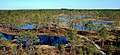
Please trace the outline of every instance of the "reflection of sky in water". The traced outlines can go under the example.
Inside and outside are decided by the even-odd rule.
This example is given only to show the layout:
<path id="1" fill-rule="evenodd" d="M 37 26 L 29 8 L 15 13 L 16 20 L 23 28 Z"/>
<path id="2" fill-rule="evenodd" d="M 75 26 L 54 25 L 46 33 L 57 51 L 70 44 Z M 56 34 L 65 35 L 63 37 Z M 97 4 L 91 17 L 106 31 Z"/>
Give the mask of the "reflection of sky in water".
<path id="1" fill-rule="evenodd" d="M 74 27 L 71 26 L 70 28 L 77 28 L 79 30 L 97 30 L 101 28 L 99 26 L 93 27 L 81 26 L 72 26 Z"/>
<path id="2" fill-rule="evenodd" d="M 77 28 L 79 30 L 96 30 L 100 29 L 99 26 L 93 27 L 80 26 L 70 26 L 70 28 Z M 60 16 L 58 17 L 62 19 L 71 18 L 92 18 L 92 16 L 70 16 L 72 17 L 68 16 Z M 110 23 L 108 22 L 103 22 L 93 21 L 93 24 L 97 25 L 95 24 L 101 25 L 99 24 L 107 25 Z M 76 22 L 79 24 L 84 24 L 88 22 L 88 20 L 84 21 Z M 61 24 L 69 24 L 69 22 L 61 22 Z"/>
<path id="3" fill-rule="evenodd" d="M 16 26 L 16 28 L 27 29 L 34 29 L 38 28 L 38 27 L 31 24 L 27 24 L 20 26 Z"/>
<path id="4" fill-rule="evenodd" d="M 68 24 L 70 22 L 60 22 L 60 24 Z"/>
<path id="5" fill-rule="evenodd" d="M 93 21 L 93 24 L 99 24 L 108 25 L 110 23 L 108 22 L 101 22 Z"/>
<path id="6" fill-rule="evenodd" d="M 92 16 L 59 16 L 59 18 L 63 19 L 70 18 L 92 18 Z"/>
<path id="7" fill-rule="evenodd" d="M 79 30 L 97 30 L 101 28 L 98 26 L 92 27 L 80 26 L 70 26 L 70 28 L 77 28 Z M 99 24 L 108 25 L 110 23 L 108 22 L 103 22 L 93 21 L 93 24 Z M 81 21 L 78 23 L 83 24 L 85 22 L 86 23 L 89 21 Z M 69 22 L 61 22 L 61 24 L 69 24 Z"/>
<path id="8" fill-rule="evenodd" d="M 93 21 L 93 24 L 99 24 L 108 25 L 110 23 L 108 22 L 103 22 Z M 89 21 L 81 21 L 76 23 L 83 24 L 85 23 L 83 22 L 87 23 Z M 68 24 L 70 22 L 61 22 L 61 24 Z"/>

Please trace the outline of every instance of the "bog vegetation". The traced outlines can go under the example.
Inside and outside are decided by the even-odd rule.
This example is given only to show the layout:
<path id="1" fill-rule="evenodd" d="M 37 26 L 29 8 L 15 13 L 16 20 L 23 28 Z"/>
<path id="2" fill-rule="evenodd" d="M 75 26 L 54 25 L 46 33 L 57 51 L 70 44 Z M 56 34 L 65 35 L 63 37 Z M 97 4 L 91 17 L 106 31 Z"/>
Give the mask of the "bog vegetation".
<path id="1" fill-rule="evenodd" d="M 113 10 L 70 10 L 62 9 L 60 10 L 0 10 L 0 32 L 5 32 L 3 33 L 10 34 L 15 35 L 15 36 L 14 40 L 9 40 L 9 41 L 6 39 L 1 37 L 0 40 L 0 55 L 7 55 L 5 54 L 12 55 L 45 55 L 43 54 L 52 55 L 92 55 L 101 55 L 101 50 L 107 54 L 108 55 L 116 55 L 120 54 L 120 15 L 120 11 L 119 9 Z M 62 36 L 68 39 L 68 44 L 65 45 L 61 43 L 59 43 L 54 46 L 45 46 L 40 44 L 35 44 L 36 42 L 40 42 L 38 35 L 45 35 Z M 37 26 L 36 29 L 30 29 L 28 30 L 19 28 L 19 26 L 24 25 L 26 24 L 31 24 Z M 106 25 L 102 24 L 93 24 L 94 21 L 104 22 L 108 22 L 109 24 Z M 80 30 L 77 28 L 73 28 L 76 26 L 84 26 L 87 28 L 85 29 L 84 27 Z M 101 47 L 101 49 L 97 49 L 96 46 L 94 46 L 95 43 Z M 61 17 L 69 16 L 66 18 L 61 18 Z M 66 24 L 62 23 L 64 22 L 69 22 Z M 98 25 L 99 29 L 95 29 Z M 85 37 L 80 37 L 83 36 Z M 80 23 L 81 22 L 83 23 Z M 87 39 L 89 40 L 86 40 Z M 17 42 L 19 43 L 16 43 Z"/>

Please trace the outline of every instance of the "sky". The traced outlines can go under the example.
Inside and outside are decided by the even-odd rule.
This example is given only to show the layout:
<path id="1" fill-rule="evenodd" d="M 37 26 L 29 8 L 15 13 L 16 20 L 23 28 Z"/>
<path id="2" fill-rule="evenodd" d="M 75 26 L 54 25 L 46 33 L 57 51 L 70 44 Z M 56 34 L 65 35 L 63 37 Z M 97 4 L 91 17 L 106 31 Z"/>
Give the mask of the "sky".
<path id="1" fill-rule="evenodd" d="M 3 10 L 9 9 L 7 10 L 12 9 L 59 9 L 63 8 L 72 9 L 120 9 L 120 0 L 0 0 L 0 9 Z"/>

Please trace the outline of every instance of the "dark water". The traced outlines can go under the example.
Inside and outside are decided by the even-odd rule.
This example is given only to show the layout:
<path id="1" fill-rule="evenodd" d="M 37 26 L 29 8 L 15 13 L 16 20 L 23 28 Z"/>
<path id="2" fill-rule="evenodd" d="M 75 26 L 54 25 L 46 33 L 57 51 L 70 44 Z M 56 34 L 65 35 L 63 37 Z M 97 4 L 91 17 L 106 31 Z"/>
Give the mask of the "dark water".
<path id="1" fill-rule="evenodd" d="M 8 40 L 13 40 L 15 37 L 15 35 L 8 34 L 2 33 L 0 31 L 0 38 L 6 38 Z"/>
<path id="2" fill-rule="evenodd" d="M 67 44 L 68 40 L 64 37 L 62 37 L 50 36 L 40 35 L 38 36 L 40 40 L 40 44 L 43 45 L 47 45 L 54 46 L 58 44 Z M 7 40 L 11 40 L 15 39 L 15 35 L 8 34 L 2 33 L 0 31 L 0 36 L 1 34 L 0 38 L 6 38 Z M 24 41 L 23 40 L 22 44 L 26 45 L 26 42 Z M 20 42 L 16 42 L 16 44 L 20 44 Z"/>

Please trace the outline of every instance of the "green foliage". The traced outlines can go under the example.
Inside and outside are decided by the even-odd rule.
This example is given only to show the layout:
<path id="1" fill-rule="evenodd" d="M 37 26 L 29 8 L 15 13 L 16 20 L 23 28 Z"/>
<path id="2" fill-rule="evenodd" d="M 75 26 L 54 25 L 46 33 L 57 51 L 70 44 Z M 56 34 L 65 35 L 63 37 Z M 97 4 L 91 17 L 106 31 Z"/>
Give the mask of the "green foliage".
<path id="1" fill-rule="evenodd" d="M 117 31 L 116 29 L 115 34 L 117 37 L 118 38 L 120 38 L 120 31 L 119 30 Z"/>
<path id="2" fill-rule="evenodd" d="M 108 49 L 105 49 L 109 52 L 108 53 L 112 55 L 113 52 L 114 54 L 116 47 L 112 45 L 109 45 L 105 47 Z"/>
<path id="3" fill-rule="evenodd" d="M 109 36 L 109 32 L 106 26 L 102 25 L 101 24 L 101 28 L 102 29 L 98 30 L 97 35 L 105 39 Z"/>
<path id="4" fill-rule="evenodd" d="M 63 44 L 59 44 L 58 47 L 58 49 L 62 51 L 62 50 L 64 47 L 64 45 Z"/>
<path id="5" fill-rule="evenodd" d="M 2 55 L 6 55 L 6 51 L 7 53 L 6 49 L 10 43 L 9 43 L 7 39 L 3 38 L 0 38 L 0 48 L 1 46 L 0 53 Z"/>
<path id="6" fill-rule="evenodd" d="M 9 44 L 8 40 L 4 38 L 0 38 L 0 46 L 7 46 Z"/>
<path id="7" fill-rule="evenodd" d="M 59 22 L 62 20 L 58 19 L 58 16 L 62 15 L 60 14 L 64 15 L 75 16 L 73 15 L 80 16 L 78 15 L 87 16 L 93 16 L 93 18 L 97 18 L 106 17 L 113 20 L 115 19 L 116 21 L 116 25 L 120 24 L 119 23 L 119 20 L 118 22 L 120 15 L 120 10 L 0 10 L 0 25 L 1 23 L 3 27 L 6 28 L 15 28 L 17 24 L 18 26 L 20 25 L 27 24 L 25 23 L 30 23 L 42 26 L 46 26 L 50 27 L 53 23 L 55 23 L 55 27 L 59 26 Z M 33 43 L 38 42 L 39 42 L 39 40 L 38 36 L 34 34 L 29 31 L 23 31 L 19 33 L 17 37 L 16 35 L 17 41 L 21 42 L 26 41 L 27 43 L 27 45 L 33 45 Z M 71 43 L 76 44 L 78 43 L 78 40 L 76 36 L 77 32 L 76 30 L 72 30 L 68 31 L 67 35 L 66 35 L 70 41 Z M 99 29 L 97 33 L 99 37 L 106 39 L 109 34 L 107 27 L 102 25 L 100 31 Z M 88 43 L 87 43 L 86 47 L 79 50 L 84 52 L 84 49 L 88 49 L 86 50 L 87 51 L 90 53 L 95 53 L 96 51 L 95 47 L 92 44 Z M 7 46 L 7 43 L 9 43 L 8 40 L 4 39 L 0 39 L 0 46 Z M 90 25 L 91 27 L 95 25 L 92 24 L 93 21 L 91 20 L 89 21 L 88 22 L 88 23 L 83 22 L 84 24 L 82 24 L 89 27 Z M 73 26 L 74 26 L 77 21 L 79 22 L 78 18 L 75 19 L 77 20 L 70 20 L 70 25 Z M 112 46 L 108 46 L 108 49 L 110 52 L 115 50 L 114 49 L 116 47 Z M 120 48 L 118 47 L 116 50 L 118 52 L 120 52 Z M 16 51 L 15 47 L 13 47 L 13 50 Z M 118 32 L 117 34 L 120 36 L 120 35 Z M 63 48 L 63 46 L 59 47 L 62 48 Z M 118 39 L 118 43 L 120 42 Z M 72 17 L 71 19 L 73 19 Z M 1 37 L 1 33 L 0 35 Z M 91 31 L 91 28 L 90 29 Z"/>
<path id="8" fill-rule="evenodd" d="M 83 49 L 81 48 L 79 48 L 79 54 L 82 55 L 83 55 Z"/>
<path id="9" fill-rule="evenodd" d="M 89 42 L 87 43 L 86 44 L 83 49 L 85 50 L 83 51 L 89 52 L 86 54 L 90 55 L 99 54 L 101 54 L 94 45 Z"/>
<path id="10" fill-rule="evenodd" d="M 69 30 L 67 35 L 69 40 L 71 44 L 79 44 L 79 43 L 78 39 L 76 35 L 77 35 L 77 31 L 75 30 Z"/>
<path id="11" fill-rule="evenodd" d="M 94 25 L 92 20 L 88 21 L 85 25 L 88 29 L 89 28 L 90 31 L 94 29 L 95 29 L 95 25 Z"/>
<path id="12" fill-rule="evenodd" d="M 115 52 L 116 54 L 120 54 L 120 47 L 116 47 Z"/>
<path id="13" fill-rule="evenodd" d="M 36 42 L 39 42 L 39 37 L 31 32 L 29 31 L 23 31 L 19 33 L 17 37 L 16 35 L 17 40 L 21 42 L 25 41 L 27 44 L 27 45 L 31 45 Z"/>
<path id="14" fill-rule="evenodd" d="M 115 20 L 119 19 L 120 15 L 120 13 L 119 15 L 120 10 L 0 10 L 0 24 L 1 24 L 5 27 L 11 27 L 11 25 L 13 29 L 15 26 L 15 25 L 19 25 L 27 23 L 31 23 L 36 24 L 45 25 L 50 24 L 50 22 L 57 18 L 59 18 L 57 17 L 61 15 L 59 14 L 74 16 L 74 15 L 79 16 L 80 15 L 85 16 L 89 16 L 87 15 L 92 16 L 94 17 L 92 18 L 101 17 L 109 17 L 110 20 L 112 16 L 112 20 L 114 17 Z M 76 22 L 76 21 L 72 20 L 75 22 Z M 76 20 L 78 21 L 80 20 Z M 27 22 L 24 22 L 25 21 Z"/>
<path id="15" fill-rule="evenodd" d="M 74 30 L 69 30 L 68 33 L 68 37 L 69 35 L 70 39 L 76 39 L 76 34 L 78 33 Z"/>

